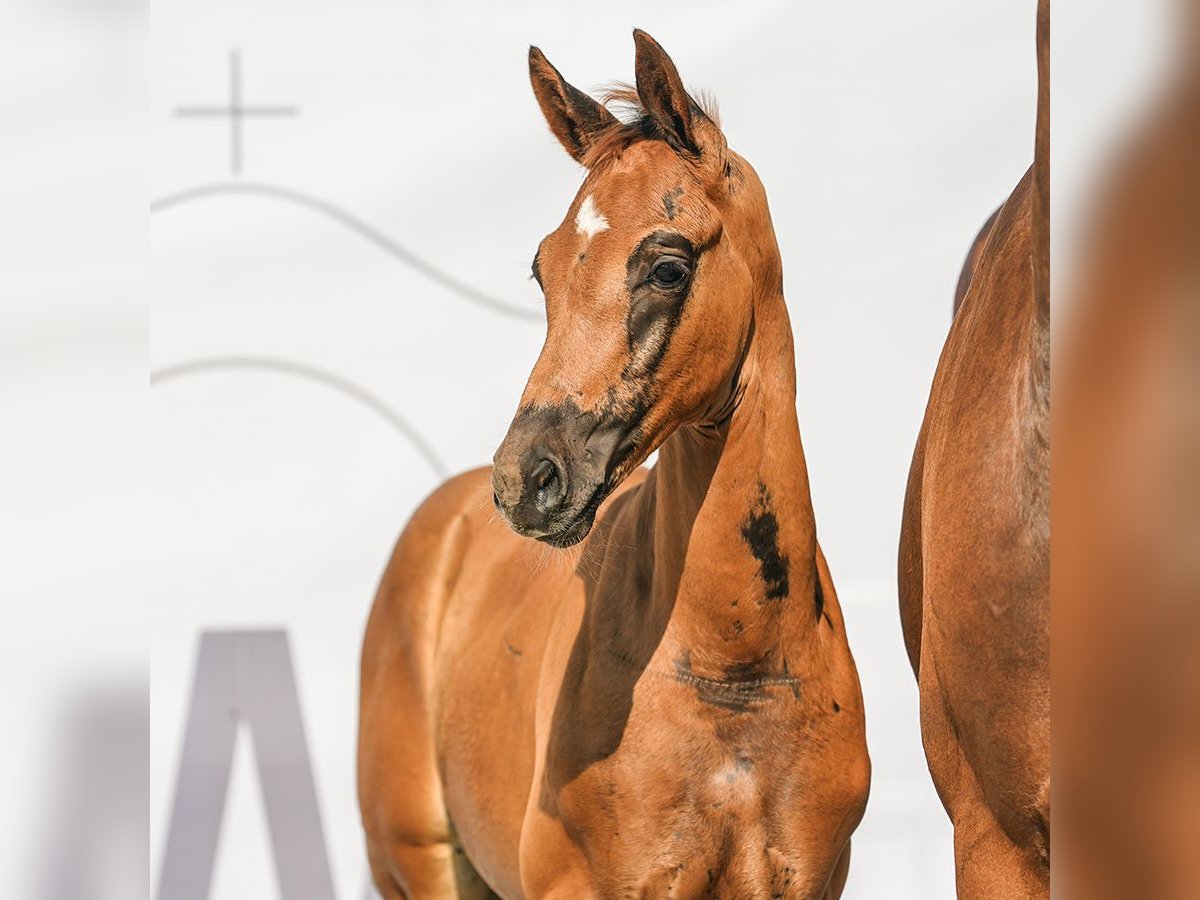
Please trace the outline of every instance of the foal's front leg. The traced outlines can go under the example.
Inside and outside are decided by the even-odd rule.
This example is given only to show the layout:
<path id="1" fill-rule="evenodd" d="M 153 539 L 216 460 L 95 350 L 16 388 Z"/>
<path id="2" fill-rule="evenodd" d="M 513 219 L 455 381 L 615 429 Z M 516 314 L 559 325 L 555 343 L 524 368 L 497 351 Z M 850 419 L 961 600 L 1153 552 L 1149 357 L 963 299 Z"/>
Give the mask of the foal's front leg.
<path id="1" fill-rule="evenodd" d="M 386 855 L 389 859 L 378 861 L 372 853 L 371 869 L 374 882 L 382 900 L 499 900 L 499 896 L 479 876 L 461 850 L 441 843 L 422 847 L 413 846 L 393 847 Z"/>

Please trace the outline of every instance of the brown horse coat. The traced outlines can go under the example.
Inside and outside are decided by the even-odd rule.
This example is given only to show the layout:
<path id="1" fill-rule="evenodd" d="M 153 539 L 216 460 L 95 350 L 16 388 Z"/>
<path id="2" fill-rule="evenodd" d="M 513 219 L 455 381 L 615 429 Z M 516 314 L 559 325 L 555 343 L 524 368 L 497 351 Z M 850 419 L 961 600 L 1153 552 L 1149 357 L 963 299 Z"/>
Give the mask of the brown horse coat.
<path id="1" fill-rule="evenodd" d="M 958 895 L 965 898 L 1019 898 L 1048 896 L 1050 772 L 1049 589 L 1048 4 L 1043 0 L 1038 15 L 1039 101 L 1035 162 L 973 247 L 961 282 L 967 286 L 939 363 L 909 476 L 899 555 L 900 609 L 907 649 L 920 686 L 922 735 L 932 777 L 954 825 Z"/>
<path id="2" fill-rule="evenodd" d="M 861 695 L 834 587 L 818 547 L 796 414 L 793 348 L 778 251 L 762 186 L 750 165 L 728 149 L 716 122 L 684 92 L 673 63 L 651 38 L 636 31 L 638 119 L 621 123 L 602 105 L 568 84 L 535 48 L 529 53 L 532 84 L 552 131 L 589 172 L 562 224 L 542 242 L 533 269 L 547 297 L 547 338 L 493 468 L 461 475 L 434 492 L 408 524 L 380 585 L 363 646 L 359 763 L 360 801 L 374 880 L 385 897 L 797 897 L 837 897 L 846 878 L 850 835 L 863 813 L 869 780 Z M 649 473 L 636 467 L 657 447 L 660 460 Z"/>

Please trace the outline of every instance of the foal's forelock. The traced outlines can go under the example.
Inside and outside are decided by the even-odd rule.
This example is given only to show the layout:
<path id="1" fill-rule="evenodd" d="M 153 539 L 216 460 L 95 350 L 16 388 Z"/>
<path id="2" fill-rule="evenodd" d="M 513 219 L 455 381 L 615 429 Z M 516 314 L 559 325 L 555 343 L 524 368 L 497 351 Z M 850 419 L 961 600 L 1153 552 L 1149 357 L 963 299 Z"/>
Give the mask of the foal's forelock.
<path id="1" fill-rule="evenodd" d="M 725 169 L 724 146 L 715 102 L 711 96 L 702 93 L 699 101 L 689 95 L 687 101 L 691 113 L 706 132 L 705 143 L 687 147 L 671 130 L 664 127 L 646 108 L 636 89 L 628 85 L 614 84 L 602 96 L 600 102 L 614 117 L 605 128 L 591 136 L 589 146 L 580 161 L 585 168 L 593 172 L 601 171 L 607 163 L 617 158 L 632 145 L 645 140 L 662 141 L 693 162 L 698 162 L 705 156 L 720 170 Z"/>

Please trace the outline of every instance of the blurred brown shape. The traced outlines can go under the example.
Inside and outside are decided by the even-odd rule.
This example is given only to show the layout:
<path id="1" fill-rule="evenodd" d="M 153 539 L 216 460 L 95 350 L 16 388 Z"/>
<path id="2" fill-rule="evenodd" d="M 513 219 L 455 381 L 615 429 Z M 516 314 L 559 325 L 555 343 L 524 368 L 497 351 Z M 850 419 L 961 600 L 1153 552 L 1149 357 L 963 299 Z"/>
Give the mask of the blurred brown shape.
<path id="1" fill-rule="evenodd" d="M 1054 761 L 1060 846 L 1054 886 L 1070 897 L 1190 898 L 1200 896 L 1200 379 L 1200 70 L 1197 65 L 1196 4 L 1187 5 L 1188 49 L 1171 82 L 1111 166 L 1100 189 L 1081 254 L 1063 293 L 1069 303 L 1055 329 L 1056 391 L 1053 526 L 1056 532 L 1052 574 L 1054 605 Z"/>

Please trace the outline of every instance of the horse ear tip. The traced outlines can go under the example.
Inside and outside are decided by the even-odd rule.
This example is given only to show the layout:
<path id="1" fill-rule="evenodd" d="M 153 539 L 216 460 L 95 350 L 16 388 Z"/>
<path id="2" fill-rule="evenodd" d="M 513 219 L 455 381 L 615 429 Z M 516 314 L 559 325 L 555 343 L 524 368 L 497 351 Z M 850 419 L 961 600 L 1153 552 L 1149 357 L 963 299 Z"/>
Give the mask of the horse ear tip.
<path id="1" fill-rule="evenodd" d="M 531 44 L 528 53 L 528 67 L 532 78 L 542 80 L 557 77 L 557 72 L 539 47 Z"/>

